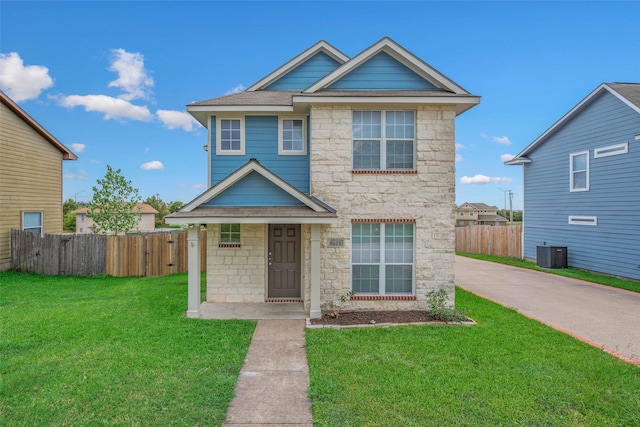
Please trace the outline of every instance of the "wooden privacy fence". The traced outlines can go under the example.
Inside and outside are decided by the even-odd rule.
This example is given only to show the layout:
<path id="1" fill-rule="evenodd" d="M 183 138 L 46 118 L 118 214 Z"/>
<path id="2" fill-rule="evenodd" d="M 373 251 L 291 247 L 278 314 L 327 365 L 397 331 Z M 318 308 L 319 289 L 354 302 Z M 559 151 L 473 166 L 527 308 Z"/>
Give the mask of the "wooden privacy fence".
<path id="1" fill-rule="evenodd" d="M 522 225 L 500 226 L 479 225 L 475 226 L 456 227 L 456 252 L 463 252 L 511 257 L 522 258 Z"/>
<path id="2" fill-rule="evenodd" d="M 50 275 L 87 276 L 106 273 L 115 276 L 159 276 L 188 271 L 187 231 L 174 232 L 113 236 L 83 235 L 46 235 L 42 237 L 36 234 L 19 230 L 11 230 L 12 268 L 22 271 Z M 206 231 L 200 230 L 201 258 L 201 269 L 206 270 Z"/>

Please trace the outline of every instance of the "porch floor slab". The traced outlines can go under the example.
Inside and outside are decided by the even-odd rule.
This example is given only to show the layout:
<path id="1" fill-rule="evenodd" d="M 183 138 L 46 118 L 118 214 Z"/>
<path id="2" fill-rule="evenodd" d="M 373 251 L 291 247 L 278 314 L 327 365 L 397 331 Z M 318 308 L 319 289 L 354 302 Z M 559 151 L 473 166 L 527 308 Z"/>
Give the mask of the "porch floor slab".
<path id="1" fill-rule="evenodd" d="M 283 303 L 270 302 L 268 303 L 223 303 L 203 302 L 200 307 L 200 313 L 199 317 L 202 319 L 230 319 L 253 320 L 268 320 L 305 319 L 309 317 L 309 313 L 305 311 L 302 302 L 298 303 L 289 302 Z"/>

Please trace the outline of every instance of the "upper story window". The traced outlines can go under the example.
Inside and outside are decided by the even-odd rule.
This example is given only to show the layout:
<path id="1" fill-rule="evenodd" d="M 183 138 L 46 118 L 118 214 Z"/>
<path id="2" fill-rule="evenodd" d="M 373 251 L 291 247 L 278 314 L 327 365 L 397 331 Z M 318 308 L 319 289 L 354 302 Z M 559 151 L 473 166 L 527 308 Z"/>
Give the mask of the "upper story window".
<path id="1" fill-rule="evenodd" d="M 301 117 L 299 118 L 283 117 L 279 119 L 279 155 L 306 155 L 307 151 L 306 136 L 306 119 Z"/>
<path id="2" fill-rule="evenodd" d="M 22 230 L 43 236 L 43 213 L 39 211 L 33 212 L 22 212 Z"/>
<path id="3" fill-rule="evenodd" d="M 216 135 L 216 154 L 221 155 L 245 155 L 245 149 L 244 120 L 240 118 L 217 118 Z"/>
<path id="4" fill-rule="evenodd" d="M 584 151 L 570 154 L 570 192 L 589 191 L 589 151 Z"/>
<path id="5" fill-rule="evenodd" d="M 353 139 L 353 170 L 415 170 L 415 111 L 353 111 L 352 131 Z"/>
<path id="6" fill-rule="evenodd" d="M 464 212 L 462 210 L 460 213 L 460 216 L 464 216 Z"/>
<path id="7" fill-rule="evenodd" d="M 471 210 L 469 213 L 469 216 L 473 216 L 474 214 L 473 210 L 472 212 Z"/>

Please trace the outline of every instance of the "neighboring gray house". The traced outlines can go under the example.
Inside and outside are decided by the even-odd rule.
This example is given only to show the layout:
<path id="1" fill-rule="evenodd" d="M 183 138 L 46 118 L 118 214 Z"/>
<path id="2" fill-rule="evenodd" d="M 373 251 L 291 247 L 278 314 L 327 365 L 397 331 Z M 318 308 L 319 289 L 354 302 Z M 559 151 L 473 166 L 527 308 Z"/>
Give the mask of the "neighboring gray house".
<path id="1" fill-rule="evenodd" d="M 498 226 L 507 224 L 508 220 L 497 214 L 498 208 L 495 206 L 490 206 L 486 204 L 474 202 L 475 203 L 466 202 L 456 208 L 456 226 L 485 225 Z"/>
<path id="2" fill-rule="evenodd" d="M 454 299 L 455 230 L 453 218 L 455 206 L 455 117 L 479 103 L 479 99 L 390 39 L 385 37 L 351 58 L 322 40 L 240 93 L 193 103 L 186 108 L 208 131 L 208 189 L 177 212 L 165 217 L 167 223 L 189 226 L 188 317 L 199 317 L 200 303 L 199 231 L 201 224 L 207 224 L 207 302 L 233 303 L 300 302 L 313 318 L 351 292 L 356 292 L 342 308 L 354 310 L 401 310 L 426 309 L 426 292 L 442 288 Z"/>
<path id="3" fill-rule="evenodd" d="M 537 245 L 566 246 L 570 266 L 638 280 L 640 276 L 640 130 L 640 83 L 603 83 L 515 157 L 506 165 L 524 165 L 524 202 L 523 253 L 525 258 L 535 258 Z"/>

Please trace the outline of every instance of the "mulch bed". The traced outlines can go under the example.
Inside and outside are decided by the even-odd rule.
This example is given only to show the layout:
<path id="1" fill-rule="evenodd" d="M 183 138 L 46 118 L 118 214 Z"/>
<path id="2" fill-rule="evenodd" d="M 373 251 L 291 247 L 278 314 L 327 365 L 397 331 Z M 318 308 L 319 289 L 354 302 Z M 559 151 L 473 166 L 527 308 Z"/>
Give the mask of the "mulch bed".
<path id="1" fill-rule="evenodd" d="M 411 311 L 348 311 L 340 312 L 339 317 L 333 317 L 328 313 L 323 313 L 323 317 L 316 319 L 310 319 L 311 325 L 336 325 L 340 326 L 372 324 L 387 323 L 421 323 L 436 322 L 436 320 L 429 316 L 426 311 L 415 310 Z"/>

